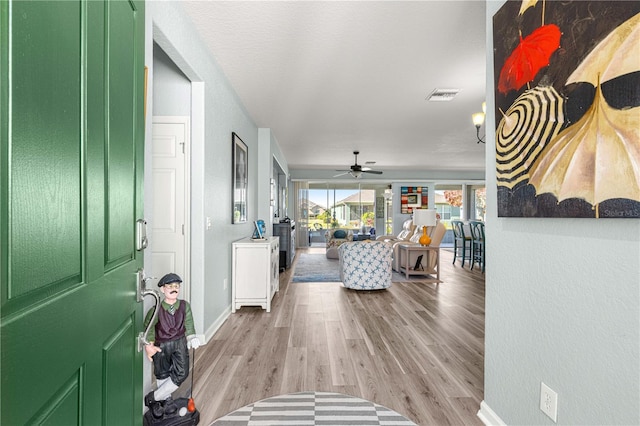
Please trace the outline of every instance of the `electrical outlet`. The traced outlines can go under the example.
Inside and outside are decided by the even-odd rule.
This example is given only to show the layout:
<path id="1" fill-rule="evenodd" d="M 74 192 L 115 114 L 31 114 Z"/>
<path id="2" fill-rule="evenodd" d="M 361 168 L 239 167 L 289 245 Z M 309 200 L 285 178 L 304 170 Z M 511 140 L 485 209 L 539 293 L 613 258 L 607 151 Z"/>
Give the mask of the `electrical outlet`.
<path id="1" fill-rule="evenodd" d="M 223 280 L 223 289 L 226 290 L 228 286 L 228 279 L 226 278 L 224 279 Z"/>
<path id="2" fill-rule="evenodd" d="M 555 422 L 557 422 L 557 400 L 558 396 L 556 392 L 551 389 L 541 381 L 540 402 L 540 409 L 550 418 Z"/>

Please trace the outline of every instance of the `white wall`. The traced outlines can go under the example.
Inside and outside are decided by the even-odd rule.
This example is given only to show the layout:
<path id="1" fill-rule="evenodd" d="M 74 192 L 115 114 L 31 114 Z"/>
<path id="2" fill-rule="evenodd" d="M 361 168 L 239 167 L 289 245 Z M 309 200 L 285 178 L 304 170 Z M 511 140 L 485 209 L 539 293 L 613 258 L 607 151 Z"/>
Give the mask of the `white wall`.
<path id="1" fill-rule="evenodd" d="M 539 409 L 540 381 L 558 393 L 558 424 L 640 424 L 640 219 L 498 218 L 496 209 L 495 142 L 494 133 L 487 131 L 487 238 L 485 376 L 485 407 L 487 414 L 492 410 L 505 424 L 554 424 Z M 487 48 L 487 127 L 494 123 L 493 49 Z M 487 46 L 492 46 L 492 17 L 505 1 L 488 1 L 487 6 Z"/>

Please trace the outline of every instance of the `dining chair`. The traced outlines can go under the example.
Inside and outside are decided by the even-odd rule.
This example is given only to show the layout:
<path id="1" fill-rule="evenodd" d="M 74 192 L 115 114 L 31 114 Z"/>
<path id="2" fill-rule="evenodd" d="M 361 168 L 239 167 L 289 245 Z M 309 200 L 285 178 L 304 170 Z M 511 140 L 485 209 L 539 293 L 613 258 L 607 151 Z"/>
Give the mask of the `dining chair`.
<path id="1" fill-rule="evenodd" d="M 484 222 L 478 221 L 470 221 L 469 223 L 471 234 L 471 257 L 470 255 L 471 268 L 472 270 L 476 262 L 482 268 L 482 272 L 485 273 L 485 241 Z"/>
<path id="2" fill-rule="evenodd" d="M 467 258 L 467 251 L 469 254 L 469 263 L 471 264 L 472 241 L 471 236 L 466 235 L 464 227 L 464 222 L 457 220 L 452 220 L 451 223 L 453 228 L 454 236 L 454 256 L 452 263 L 456 264 L 455 263 L 457 257 L 461 257 L 461 266 L 464 267 L 465 261 Z"/>

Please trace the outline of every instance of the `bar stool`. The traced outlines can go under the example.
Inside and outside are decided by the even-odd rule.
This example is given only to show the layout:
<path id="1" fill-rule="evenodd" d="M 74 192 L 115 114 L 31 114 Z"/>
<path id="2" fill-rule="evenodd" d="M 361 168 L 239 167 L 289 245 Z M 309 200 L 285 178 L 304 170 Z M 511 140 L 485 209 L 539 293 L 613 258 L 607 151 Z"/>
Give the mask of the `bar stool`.
<path id="1" fill-rule="evenodd" d="M 471 261 L 471 268 L 472 270 L 476 262 L 482 269 L 483 274 L 485 270 L 485 243 L 484 222 L 478 221 L 470 221 L 469 224 L 471 232 L 472 245 L 470 263 Z"/>
<path id="2" fill-rule="evenodd" d="M 461 266 L 464 267 L 465 260 L 467 259 L 467 249 L 470 257 L 472 253 L 472 240 L 470 236 L 465 235 L 464 226 L 464 222 L 456 220 L 452 220 L 451 223 L 453 227 L 454 237 L 454 254 L 453 263 L 455 264 L 456 259 L 460 252 L 460 256 L 462 259 Z M 469 257 L 469 263 L 471 263 L 471 259 Z"/>

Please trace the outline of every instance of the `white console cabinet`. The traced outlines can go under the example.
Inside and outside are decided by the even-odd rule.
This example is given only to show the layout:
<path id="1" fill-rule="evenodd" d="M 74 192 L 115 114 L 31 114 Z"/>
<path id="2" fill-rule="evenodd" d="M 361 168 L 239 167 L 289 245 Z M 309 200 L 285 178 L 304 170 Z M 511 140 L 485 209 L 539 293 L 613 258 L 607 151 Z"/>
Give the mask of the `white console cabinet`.
<path id="1" fill-rule="evenodd" d="M 243 306 L 260 306 L 269 313 L 271 309 L 271 299 L 279 288 L 279 237 L 268 237 L 263 240 L 254 240 L 250 238 L 243 239 L 232 243 L 232 313 Z"/>

